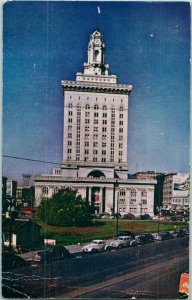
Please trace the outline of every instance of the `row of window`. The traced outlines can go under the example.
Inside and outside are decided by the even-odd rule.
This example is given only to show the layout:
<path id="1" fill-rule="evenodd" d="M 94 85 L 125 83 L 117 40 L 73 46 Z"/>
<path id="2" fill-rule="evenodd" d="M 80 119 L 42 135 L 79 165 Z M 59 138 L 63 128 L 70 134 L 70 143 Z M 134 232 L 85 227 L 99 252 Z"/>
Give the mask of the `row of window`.
<path id="1" fill-rule="evenodd" d="M 94 110 L 96 110 L 100 109 L 99 105 L 97 104 L 96 103 L 93 107 Z M 88 104 L 86 104 L 85 107 L 86 110 L 90 110 L 88 109 L 93 108 Z M 119 111 L 124 111 L 124 107 L 122 105 L 120 106 L 119 107 Z M 73 104 L 71 102 L 68 106 L 69 109 L 72 109 L 73 108 Z M 102 110 L 106 110 L 109 108 L 105 105 L 103 105 L 102 108 Z M 82 108 L 80 104 L 77 104 L 77 108 L 80 109 Z M 110 106 L 111 109 L 115 111 L 116 108 L 112 106 L 111 108 Z"/>
<path id="2" fill-rule="evenodd" d="M 120 189 L 119 194 L 119 203 L 123 203 L 124 199 L 125 201 L 126 190 L 124 189 Z M 43 186 L 42 189 L 42 193 L 48 195 L 49 187 L 45 186 Z M 141 192 L 141 196 L 144 197 L 148 196 L 147 195 L 147 190 L 143 189 Z M 133 188 L 130 192 L 131 198 L 133 195 L 136 196 L 137 191 L 134 189 Z M 53 191 L 54 194 L 58 192 L 59 191 L 59 187 L 55 187 L 54 186 Z M 147 204 L 147 201 L 146 199 L 142 199 L 142 201 L 146 201 L 146 203 L 142 203 L 144 204 Z M 136 199 L 131 199 L 134 201 L 136 201 Z M 177 200 L 176 198 L 175 200 Z M 180 200 L 179 198 L 178 200 Z M 181 200 L 183 200 L 182 198 Z"/>

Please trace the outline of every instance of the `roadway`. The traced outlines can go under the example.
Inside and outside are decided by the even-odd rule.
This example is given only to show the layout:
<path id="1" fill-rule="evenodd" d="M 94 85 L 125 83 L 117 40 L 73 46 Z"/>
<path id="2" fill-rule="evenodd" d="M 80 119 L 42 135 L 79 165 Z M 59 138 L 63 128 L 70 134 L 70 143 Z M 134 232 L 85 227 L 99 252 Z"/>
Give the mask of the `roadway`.
<path id="1" fill-rule="evenodd" d="M 92 255 L 84 254 L 86 255 L 77 254 L 70 260 L 57 261 L 47 264 L 36 265 L 32 264 L 30 266 L 20 268 L 11 272 L 2 273 L 2 283 L 10 288 L 19 290 L 23 297 L 29 296 L 33 298 L 109 298 L 128 297 L 137 294 L 137 296 L 147 292 L 147 297 L 151 296 L 158 299 L 163 298 L 168 299 L 178 298 L 178 288 L 180 273 L 188 270 L 189 261 L 186 243 L 188 237 L 178 238 L 160 242 L 156 242 L 145 245 L 99 253 Z M 7 289 L 6 289 L 3 296 L 7 297 Z"/>

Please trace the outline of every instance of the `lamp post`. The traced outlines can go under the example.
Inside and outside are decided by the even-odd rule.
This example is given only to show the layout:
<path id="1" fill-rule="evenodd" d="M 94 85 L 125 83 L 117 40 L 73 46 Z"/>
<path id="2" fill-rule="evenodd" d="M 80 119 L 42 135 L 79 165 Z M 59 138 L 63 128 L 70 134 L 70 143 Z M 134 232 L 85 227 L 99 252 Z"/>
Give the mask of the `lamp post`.
<path id="1" fill-rule="evenodd" d="M 9 201 L 10 203 L 10 204 L 7 209 L 8 211 L 7 217 L 9 218 L 9 248 L 11 248 L 12 242 L 12 222 L 14 215 L 15 209 L 14 205 L 14 201 L 13 199 Z"/>
<path id="2" fill-rule="evenodd" d="M 159 236 L 160 226 L 160 219 L 161 207 L 159 206 L 157 207 L 158 213 L 158 234 Z"/>
<path id="3" fill-rule="evenodd" d="M 119 210 L 119 190 L 117 190 L 117 196 L 116 202 L 117 200 L 116 205 L 117 203 L 116 208 L 117 206 L 116 211 L 116 235 L 118 238 L 118 224 L 119 214 L 118 216 Z M 116 192 L 116 188 L 120 187 L 119 186 L 119 184 L 117 180 L 116 179 L 115 186 L 115 190 Z"/>

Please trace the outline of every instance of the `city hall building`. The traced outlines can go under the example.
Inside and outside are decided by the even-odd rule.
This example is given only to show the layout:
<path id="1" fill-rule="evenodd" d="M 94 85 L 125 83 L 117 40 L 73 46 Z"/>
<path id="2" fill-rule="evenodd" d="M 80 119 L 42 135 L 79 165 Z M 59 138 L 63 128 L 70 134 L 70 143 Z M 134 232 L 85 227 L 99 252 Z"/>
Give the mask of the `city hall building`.
<path id="1" fill-rule="evenodd" d="M 153 216 L 154 208 L 154 186 L 157 180 L 151 179 L 128 179 L 128 163 L 127 159 L 128 131 L 128 99 L 133 87 L 128 84 L 117 84 L 117 75 L 109 75 L 109 65 L 105 63 L 104 51 L 105 47 L 103 37 L 97 29 L 90 37 L 88 45 L 88 61 L 84 65 L 84 73 L 76 73 L 76 81 L 71 81 L 63 80 L 61 83 L 63 92 L 64 102 L 63 157 L 61 164 L 61 168 L 54 169 L 52 174 L 43 175 L 34 177 L 35 184 L 36 206 L 40 204 L 42 198 L 49 198 L 60 189 L 65 187 L 69 187 L 77 190 L 82 196 L 92 207 L 95 213 L 112 212 L 117 212 L 117 210 L 122 214 L 130 212 L 136 215 L 143 213 L 148 213 Z"/>

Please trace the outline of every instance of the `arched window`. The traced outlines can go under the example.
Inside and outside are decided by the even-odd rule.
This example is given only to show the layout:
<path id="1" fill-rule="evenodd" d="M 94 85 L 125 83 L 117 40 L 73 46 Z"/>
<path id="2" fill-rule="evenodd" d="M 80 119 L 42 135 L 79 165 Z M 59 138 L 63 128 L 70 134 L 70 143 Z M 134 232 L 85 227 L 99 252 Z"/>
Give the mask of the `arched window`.
<path id="1" fill-rule="evenodd" d="M 124 106 L 120 106 L 119 110 L 122 111 L 124 110 L 123 107 Z"/>
<path id="2" fill-rule="evenodd" d="M 73 107 L 72 103 L 69 103 L 69 106 L 67 107 L 72 108 Z"/>
<path id="3" fill-rule="evenodd" d="M 103 110 L 107 110 L 107 106 L 105 105 L 103 105 Z"/>
<path id="4" fill-rule="evenodd" d="M 57 194 L 59 190 L 59 187 L 54 187 L 53 190 L 53 194 Z"/>
<path id="5" fill-rule="evenodd" d="M 88 104 L 86 104 L 85 107 L 85 109 L 90 109 L 90 105 Z"/>
<path id="6" fill-rule="evenodd" d="M 42 188 L 42 192 L 44 195 L 48 195 L 48 187 L 44 186 Z"/>
<path id="7" fill-rule="evenodd" d="M 97 62 L 99 59 L 98 60 L 99 56 L 99 50 L 95 50 L 95 61 Z"/>
<path id="8" fill-rule="evenodd" d="M 98 105 L 96 103 L 94 106 L 95 111 L 96 110 L 98 110 Z"/>
<path id="9" fill-rule="evenodd" d="M 131 197 L 135 197 L 134 198 L 136 197 L 136 191 L 137 190 L 133 189 L 131 191 Z"/>
<path id="10" fill-rule="evenodd" d="M 141 192 L 141 196 L 145 198 L 147 197 L 147 190 L 143 189 Z"/>

